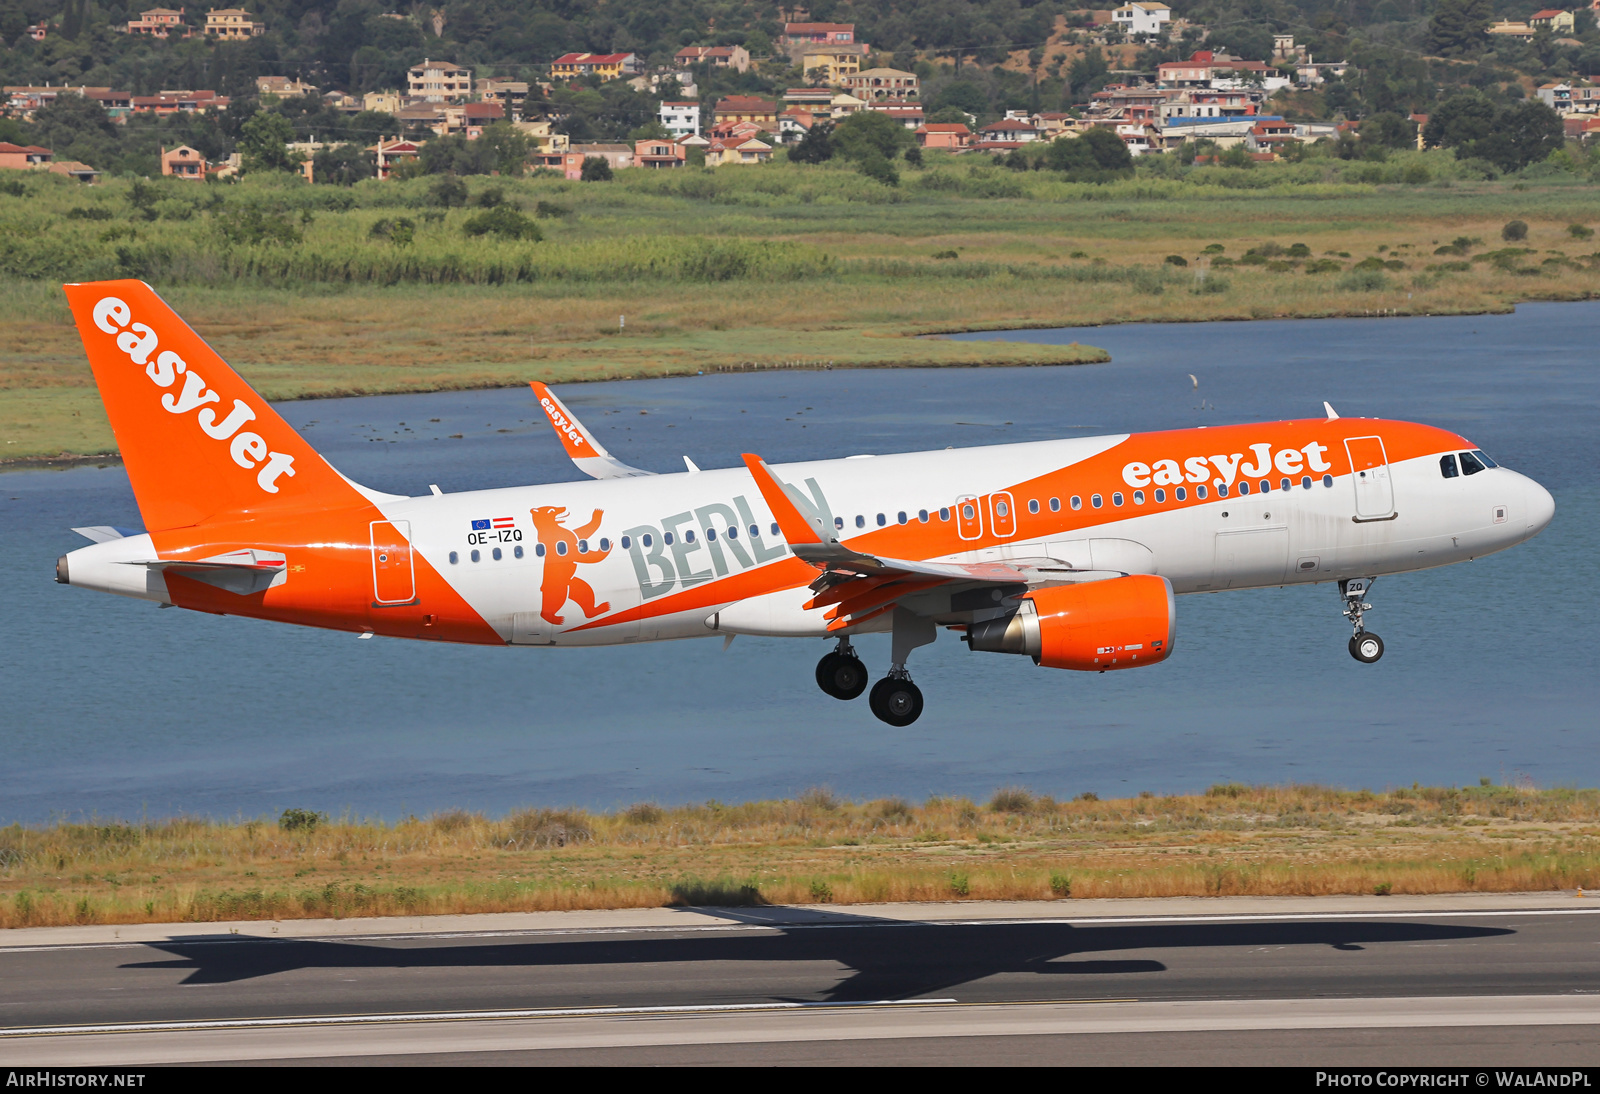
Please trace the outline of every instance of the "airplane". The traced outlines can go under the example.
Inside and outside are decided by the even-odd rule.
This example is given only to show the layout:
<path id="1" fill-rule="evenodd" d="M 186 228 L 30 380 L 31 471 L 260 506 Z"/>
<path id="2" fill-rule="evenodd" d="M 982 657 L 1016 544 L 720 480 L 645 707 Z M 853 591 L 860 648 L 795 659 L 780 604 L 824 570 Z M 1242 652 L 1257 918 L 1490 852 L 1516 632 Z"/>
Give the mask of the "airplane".
<path id="1" fill-rule="evenodd" d="M 147 532 L 97 526 L 74 529 L 93 541 L 57 560 L 57 582 L 186 608 L 388 637 L 513 646 L 592 646 L 711 636 L 760 635 L 833 640 L 815 671 L 820 690 L 843 701 L 862 695 L 870 677 L 851 640 L 864 632 L 890 634 L 890 667 L 868 695 L 872 713 L 891 726 L 910 726 L 925 704 L 906 667 L 911 653 L 949 628 L 973 651 L 1029 656 L 1040 667 L 1098 672 L 1157 665 L 1173 654 L 1178 594 L 1336 582 L 1355 660 L 1376 663 L 1385 646 L 1364 623 L 1375 578 L 1472 560 L 1533 538 L 1555 515 L 1550 492 L 1449 430 L 1403 421 L 1339 417 L 1327 403 L 1318 418 L 832 459 L 772 466 L 748 452 L 736 468 L 656 474 L 616 460 L 544 383 L 531 386 L 566 452 L 589 480 L 411 497 L 372 490 L 335 471 L 143 281 L 119 280 L 64 286 Z"/>

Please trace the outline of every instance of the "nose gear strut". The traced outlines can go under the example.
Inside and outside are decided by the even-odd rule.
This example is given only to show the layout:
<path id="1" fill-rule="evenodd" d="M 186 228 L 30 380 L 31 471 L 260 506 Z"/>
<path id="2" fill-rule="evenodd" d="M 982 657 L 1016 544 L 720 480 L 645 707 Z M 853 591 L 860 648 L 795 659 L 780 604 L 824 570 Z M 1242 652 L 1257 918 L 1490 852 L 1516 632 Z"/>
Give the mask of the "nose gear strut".
<path id="1" fill-rule="evenodd" d="M 1380 660 L 1384 651 L 1384 644 L 1379 636 L 1365 629 L 1364 613 L 1373 607 L 1365 598 L 1376 578 L 1352 578 L 1339 581 L 1340 594 L 1346 605 L 1342 613 L 1352 623 L 1353 633 L 1348 645 L 1351 656 L 1362 663 L 1370 664 Z"/>

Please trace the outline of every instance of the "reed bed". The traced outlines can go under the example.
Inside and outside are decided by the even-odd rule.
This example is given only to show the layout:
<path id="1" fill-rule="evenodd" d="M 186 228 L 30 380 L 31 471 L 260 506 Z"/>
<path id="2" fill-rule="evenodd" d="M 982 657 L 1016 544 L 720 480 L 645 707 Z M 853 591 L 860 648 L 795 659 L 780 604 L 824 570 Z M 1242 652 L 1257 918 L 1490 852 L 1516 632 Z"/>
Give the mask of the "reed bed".
<path id="1" fill-rule="evenodd" d="M 385 822 L 289 810 L 282 817 L 226 822 L 189 818 L 136 822 L 92 820 L 0 829 L 0 927 L 98 923 L 240 920 L 667 906 L 1206 895 L 1300 895 L 1545 890 L 1600 887 L 1600 791 L 1504 787 L 1404 788 L 1377 793 L 1311 786 L 1255 787 L 1224 785 L 1203 794 L 1061 801 L 1008 787 L 983 804 L 962 798 L 849 802 L 820 789 L 782 801 L 664 807 L 649 802 L 610 812 L 530 807 L 496 819 L 463 810 Z"/>

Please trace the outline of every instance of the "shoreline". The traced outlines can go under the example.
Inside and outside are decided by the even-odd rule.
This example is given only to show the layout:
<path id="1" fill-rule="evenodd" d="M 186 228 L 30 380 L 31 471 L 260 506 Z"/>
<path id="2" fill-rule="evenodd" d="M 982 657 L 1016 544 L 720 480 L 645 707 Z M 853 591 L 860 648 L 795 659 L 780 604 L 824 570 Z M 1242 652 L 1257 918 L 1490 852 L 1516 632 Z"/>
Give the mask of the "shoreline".
<path id="1" fill-rule="evenodd" d="M 1581 303 L 1600 299 L 1600 295 L 1584 292 L 1535 296 L 1481 308 L 1459 309 L 1363 309 L 1359 314 L 1353 309 L 1313 310 L 1266 315 L 1222 315 L 1205 319 L 1111 318 L 1090 322 L 1010 320 L 906 332 L 913 341 L 950 339 L 957 335 L 1039 330 L 1078 330 L 1148 324 L 1239 323 L 1276 320 L 1419 318 L 1514 314 L 1520 303 Z M 607 383 L 747 372 L 917 368 L 1065 367 L 1115 363 L 1109 351 L 1073 342 L 1069 344 L 1100 354 L 1073 361 L 1047 362 L 941 362 L 929 360 L 889 361 L 836 365 L 832 362 L 767 363 L 751 361 L 738 366 L 716 366 L 709 369 L 668 367 L 662 370 L 564 381 L 560 383 Z M 425 394 L 465 391 L 516 390 L 525 385 L 493 379 L 471 379 L 420 386 L 382 386 L 352 390 L 313 391 L 268 400 L 274 404 L 332 399 Z M 114 449 L 95 453 L 64 453 L 0 458 L 0 472 L 44 470 L 69 470 L 93 464 L 121 464 L 120 451 Z"/>

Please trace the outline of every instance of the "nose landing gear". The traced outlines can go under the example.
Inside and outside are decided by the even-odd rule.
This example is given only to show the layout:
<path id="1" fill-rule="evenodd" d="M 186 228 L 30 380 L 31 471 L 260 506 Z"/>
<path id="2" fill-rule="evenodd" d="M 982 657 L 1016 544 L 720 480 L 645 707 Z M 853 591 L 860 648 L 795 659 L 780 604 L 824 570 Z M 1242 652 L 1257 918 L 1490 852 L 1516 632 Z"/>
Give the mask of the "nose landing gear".
<path id="1" fill-rule="evenodd" d="M 864 665 L 856 655 L 848 637 L 840 638 L 837 648 L 822 658 L 816 666 L 816 677 L 818 685 L 827 694 L 842 701 L 856 699 L 866 689 L 868 674 Z"/>
<path id="2" fill-rule="evenodd" d="M 1348 644 L 1349 652 L 1354 659 L 1367 664 L 1375 663 L 1383 656 L 1384 644 L 1379 636 L 1366 630 L 1364 624 L 1364 612 L 1372 608 L 1371 604 L 1365 602 L 1365 597 L 1374 582 L 1375 578 L 1353 578 L 1339 581 L 1340 593 L 1346 604 L 1342 614 L 1350 620 L 1353 628 L 1353 634 Z"/>

